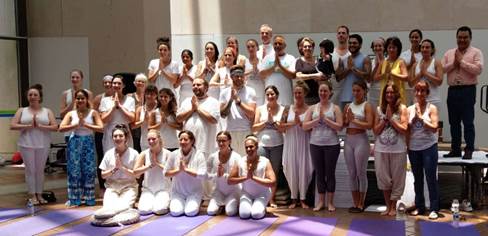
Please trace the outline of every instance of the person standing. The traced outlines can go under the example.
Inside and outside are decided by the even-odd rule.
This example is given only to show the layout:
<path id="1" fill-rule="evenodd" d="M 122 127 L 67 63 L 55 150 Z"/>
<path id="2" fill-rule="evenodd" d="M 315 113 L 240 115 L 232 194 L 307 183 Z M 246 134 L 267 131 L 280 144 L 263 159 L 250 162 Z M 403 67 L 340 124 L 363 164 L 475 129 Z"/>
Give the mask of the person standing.
<path id="1" fill-rule="evenodd" d="M 274 50 L 272 42 L 271 43 L 273 36 L 272 32 L 272 28 L 270 25 L 266 24 L 262 24 L 260 28 L 260 35 L 262 43 L 259 47 L 258 51 L 257 52 L 257 57 L 261 60 L 262 60 L 268 55 L 274 54 Z"/>
<path id="2" fill-rule="evenodd" d="M 174 86 L 177 82 L 178 76 L 178 64 L 176 61 L 172 61 L 171 48 L 170 41 L 168 37 L 164 37 L 157 40 L 157 49 L 159 54 L 159 58 L 151 60 L 148 67 L 148 79 L 151 83 L 155 84 L 158 89 L 167 88 L 172 89 L 175 93 Z"/>
<path id="3" fill-rule="evenodd" d="M 346 25 L 342 25 L 337 28 L 336 37 L 337 41 L 337 45 L 332 53 L 332 60 L 334 67 L 334 69 L 337 73 L 338 67 L 339 69 L 340 64 L 347 64 L 347 58 L 351 55 L 349 51 L 348 45 L 349 33 L 349 29 Z M 340 104 L 340 95 L 342 91 L 342 85 L 344 82 L 340 78 L 336 76 L 336 78 L 331 80 L 333 91 L 336 91 L 331 98 L 331 101 L 335 104 Z"/>
<path id="4" fill-rule="evenodd" d="M 474 150 L 475 138 L 474 115 L 474 105 L 476 102 L 476 86 L 478 82 L 478 77 L 482 72 L 484 60 L 482 52 L 477 48 L 471 46 L 472 34 L 471 28 L 467 26 L 458 27 L 456 34 L 457 42 L 457 48 L 450 49 L 444 55 L 442 62 L 444 70 L 447 74 L 447 82 L 449 86 L 448 91 L 447 103 L 451 137 L 451 151 L 443 157 L 457 157 L 461 156 L 461 138 L 462 134 L 461 121 L 464 127 L 464 138 L 466 145 L 464 151 L 463 159 L 471 159 Z"/>

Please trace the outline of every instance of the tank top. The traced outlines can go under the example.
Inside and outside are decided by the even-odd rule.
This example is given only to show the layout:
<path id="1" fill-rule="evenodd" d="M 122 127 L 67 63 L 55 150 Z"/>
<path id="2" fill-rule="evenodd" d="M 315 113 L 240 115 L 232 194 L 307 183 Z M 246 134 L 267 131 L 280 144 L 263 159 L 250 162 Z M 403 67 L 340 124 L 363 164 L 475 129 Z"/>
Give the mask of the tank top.
<path id="1" fill-rule="evenodd" d="M 154 193 L 157 191 L 170 191 L 171 187 L 171 181 L 169 177 L 164 176 L 162 169 L 156 166 L 151 168 L 144 172 L 144 176 L 143 187 L 149 189 Z M 163 148 L 156 158 L 161 165 L 166 165 L 168 159 L 171 152 Z M 147 149 L 143 151 L 145 158 L 145 165 L 151 165 L 152 161 L 151 160 L 151 153 L 150 149 Z"/>
<path id="2" fill-rule="evenodd" d="M 262 196 L 271 193 L 271 188 L 259 184 L 253 180 L 247 180 L 242 183 L 242 191 L 253 196 Z M 265 178 L 266 172 L 266 167 L 269 160 L 262 156 L 260 156 L 253 174 L 258 177 Z M 239 166 L 239 176 L 246 176 L 248 171 L 247 164 L 247 155 L 242 157 Z"/>
<path id="3" fill-rule="evenodd" d="M 50 131 L 43 130 L 38 128 L 28 128 L 30 129 L 25 129 L 21 131 L 18 141 L 18 146 L 22 147 L 31 148 L 49 148 L 51 141 Z M 36 117 L 36 123 L 44 125 L 50 125 L 49 116 L 49 112 L 47 108 L 41 108 Z M 33 114 L 29 107 L 22 108 L 22 112 L 19 123 L 25 125 L 32 124 L 33 120 Z"/>
<path id="4" fill-rule="evenodd" d="M 260 141 L 259 145 L 266 147 L 273 147 L 278 146 L 283 144 L 283 137 L 282 133 L 279 132 L 274 125 L 266 123 L 266 124 L 263 130 L 262 130 L 258 133 L 258 137 Z M 261 114 L 259 122 L 266 122 L 268 119 L 268 113 L 267 106 L 266 104 L 259 107 L 257 108 L 260 110 L 260 114 Z M 273 121 L 275 122 L 280 121 L 284 108 L 283 106 L 279 105 L 279 107 L 278 111 L 273 117 Z"/>
<path id="5" fill-rule="evenodd" d="M 425 81 L 429 84 L 429 88 L 430 92 L 426 100 L 430 103 L 439 103 L 441 102 L 440 95 L 439 86 L 433 84 L 429 79 L 425 77 L 421 77 L 420 79 Z M 436 59 L 432 58 L 431 62 L 427 68 L 427 72 L 435 75 L 436 71 L 435 70 L 435 60 Z M 415 70 L 415 74 L 419 74 L 420 72 L 420 65 L 423 61 L 423 58 L 420 62 L 416 64 Z"/>
<path id="6" fill-rule="evenodd" d="M 172 149 L 177 148 L 179 148 L 179 142 L 177 136 L 178 131 L 174 128 L 169 126 L 168 123 L 173 123 L 177 120 L 175 120 L 175 116 L 171 115 L 170 115 L 168 116 L 167 117 L 167 123 L 161 124 L 160 129 L 161 136 L 163 139 L 163 144 L 164 148 Z M 161 122 L 161 116 L 159 108 L 157 108 L 156 113 L 156 120 L 157 122 Z"/>
<path id="7" fill-rule="evenodd" d="M 425 128 L 424 127 L 423 123 L 416 119 L 414 120 L 416 112 L 415 104 L 408 108 L 409 114 L 410 137 L 409 148 L 410 150 L 417 151 L 424 150 L 428 148 L 437 143 L 438 137 L 437 132 L 433 132 Z M 422 118 L 424 121 L 431 122 L 430 113 L 429 114 L 431 104 L 427 103 L 424 113 L 422 114 Z"/>
<path id="8" fill-rule="evenodd" d="M 354 115 L 355 119 L 363 121 L 366 119 L 365 114 L 365 107 L 366 101 L 363 101 L 362 103 L 358 105 L 353 102 L 351 103 L 349 103 L 349 107 Z M 349 122 L 348 128 L 364 129 L 351 122 Z"/>
<path id="9" fill-rule="evenodd" d="M 93 135 L 93 131 L 90 129 L 86 127 L 79 127 L 72 131 L 74 134 L 80 136 L 84 136 Z M 71 111 L 70 110 L 71 116 L 71 125 L 75 124 L 79 124 L 80 120 L 78 114 L 79 113 L 75 110 Z M 90 109 L 87 115 L 84 119 L 84 122 L 87 124 L 94 124 L 93 115 L 93 111 L 94 110 Z"/>
<path id="10" fill-rule="evenodd" d="M 380 81 L 381 86 L 380 99 L 383 95 L 383 89 L 386 85 L 389 80 L 392 80 L 393 82 L 399 89 L 401 100 L 403 104 L 407 104 L 406 100 L 405 87 L 405 83 L 402 81 L 398 79 L 394 79 L 390 76 L 388 76 L 385 74 L 387 67 L 391 68 L 391 72 L 398 74 L 400 73 L 400 63 L 402 59 L 398 58 L 398 59 L 392 62 L 388 60 L 384 60 L 381 66 L 381 74 L 383 74 L 383 76 Z"/>
<path id="11" fill-rule="evenodd" d="M 398 133 L 389 122 L 384 128 L 382 132 L 377 136 L 375 143 L 375 151 L 379 152 L 388 153 L 402 153 L 406 151 L 406 147 L 405 136 L 402 134 Z M 378 107 L 377 112 L 380 119 L 383 119 L 387 116 L 382 112 L 380 107 Z M 394 113 L 392 119 L 399 121 L 400 117 L 398 113 Z"/>
<path id="12" fill-rule="evenodd" d="M 311 132 L 310 143 L 315 145 L 326 146 L 330 146 L 339 144 L 339 140 L 337 135 L 337 131 L 328 126 L 324 121 L 320 121 L 319 125 L 313 128 Z M 336 120 L 334 112 L 334 104 L 331 102 L 329 102 L 329 108 L 325 111 L 324 116 L 334 121 Z M 320 104 L 316 104 L 313 111 L 312 115 L 312 119 L 317 119 L 320 115 Z"/>
<path id="13" fill-rule="evenodd" d="M 361 79 L 361 78 L 357 77 L 354 73 L 350 72 L 348 74 L 344 80 L 343 88 L 342 89 L 340 99 L 341 102 L 349 102 L 353 101 L 352 88 L 354 82 Z M 363 53 L 358 53 L 353 59 L 353 61 L 354 67 L 360 70 L 363 70 L 364 65 L 364 61 L 366 57 Z M 346 68 L 347 66 L 347 61 L 348 60 L 344 61 L 345 65 Z"/>

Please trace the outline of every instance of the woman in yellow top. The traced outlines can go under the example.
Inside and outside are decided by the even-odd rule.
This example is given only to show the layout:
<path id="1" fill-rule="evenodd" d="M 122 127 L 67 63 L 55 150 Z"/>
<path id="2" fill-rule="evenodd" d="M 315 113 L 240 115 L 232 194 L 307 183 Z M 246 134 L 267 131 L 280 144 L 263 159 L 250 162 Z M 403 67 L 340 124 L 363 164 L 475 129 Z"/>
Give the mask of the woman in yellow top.
<path id="1" fill-rule="evenodd" d="M 374 76 L 374 80 L 380 82 L 380 87 L 383 88 L 388 84 L 388 81 L 391 81 L 399 88 L 401 99 L 402 104 L 407 104 L 407 99 L 405 91 L 405 84 L 408 80 L 408 73 L 406 65 L 404 60 L 399 57 L 402 49 L 402 45 L 400 39 L 397 37 L 389 37 L 386 41 L 385 46 L 387 50 L 387 59 L 382 62 L 381 66 L 381 70 L 377 70 Z M 380 98 L 384 95 L 380 94 Z M 383 89 L 380 90 L 383 91 Z"/>

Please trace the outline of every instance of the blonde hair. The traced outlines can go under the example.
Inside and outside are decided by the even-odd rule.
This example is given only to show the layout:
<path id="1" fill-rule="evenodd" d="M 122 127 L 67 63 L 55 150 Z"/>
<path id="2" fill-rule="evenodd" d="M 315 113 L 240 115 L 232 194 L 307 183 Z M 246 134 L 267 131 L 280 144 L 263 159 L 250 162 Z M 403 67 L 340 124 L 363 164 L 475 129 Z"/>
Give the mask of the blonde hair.
<path id="1" fill-rule="evenodd" d="M 135 77 L 134 81 L 139 81 L 141 80 L 147 83 L 148 79 L 146 75 L 143 73 L 138 73 Z"/>
<path id="2" fill-rule="evenodd" d="M 151 133 L 157 134 L 156 135 L 160 141 L 161 142 L 159 142 L 162 147 L 163 145 L 163 139 L 162 139 L 160 131 L 157 129 L 149 129 L 148 133 L 146 134 L 149 135 Z"/>

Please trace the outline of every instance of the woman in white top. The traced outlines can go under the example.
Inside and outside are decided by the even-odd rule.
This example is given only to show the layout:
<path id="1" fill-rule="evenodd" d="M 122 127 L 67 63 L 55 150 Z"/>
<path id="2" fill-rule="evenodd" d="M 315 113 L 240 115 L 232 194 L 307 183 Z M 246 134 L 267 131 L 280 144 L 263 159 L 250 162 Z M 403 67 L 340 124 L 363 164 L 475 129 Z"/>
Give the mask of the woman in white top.
<path id="1" fill-rule="evenodd" d="M 415 202 L 416 209 L 410 213 L 413 215 L 421 215 L 425 213 L 424 185 L 424 172 L 428 187 L 430 204 L 430 212 L 429 219 L 437 219 L 440 208 L 439 187 L 437 177 L 438 150 L 437 146 L 438 138 L 437 134 L 438 122 L 438 111 L 436 106 L 426 100 L 430 92 L 429 83 L 423 80 L 419 80 L 415 86 L 415 94 L 417 102 L 408 108 L 409 120 L 409 148 L 408 155 L 414 176 Z"/>
<path id="2" fill-rule="evenodd" d="M 139 176 L 139 175 L 144 174 L 144 179 L 142 185 L 142 192 L 139 200 L 138 207 L 139 211 L 144 215 L 153 213 L 159 215 L 166 214 L 168 211 L 170 199 L 171 179 L 164 176 L 163 171 L 171 152 L 164 148 L 163 147 L 163 142 L 159 130 L 153 129 L 148 131 L 147 137 L 147 141 L 150 147 L 141 152 L 135 164 L 134 173 Z"/>
<path id="3" fill-rule="evenodd" d="M 256 106 L 260 106 L 264 104 L 264 82 L 259 75 L 259 71 L 258 66 L 260 62 L 260 58 L 258 58 L 257 54 L 258 46 L 258 42 L 254 39 L 249 39 L 246 43 L 248 54 L 248 58 L 246 59 L 245 70 L 245 74 L 247 79 L 247 83 L 246 85 L 254 89 L 256 93 Z"/>
<path id="4" fill-rule="evenodd" d="M 274 173 L 278 175 L 279 172 L 282 167 L 283 143 L 283 138 L 282 129 L 280 122 L 284 109 L 282 105 L 278 104 L 279 91 L 275 86 L 271 85 L 265 88 L 265 92 L 267 104 L 257 107 L 254 122 L 252 129 L 253 132 L 257 133 L 260 144 L 262 155 L 269 159 L 273 168 Z M 271 207 L 277 208 L 274 198 L 277 186 L 273 186 L 272 189 L 273 190 L 270 202 Z"/>
<path id="5" fill-rule="evenodd" d="M 421 30 L 417 29 L 414 29 L 409 32 L 409 40 L 411 45 L 410 49 L 404 51 L 400 54 L 400 58 L 402 58 L 405 62 L 406 66 L 409 71 L 415 63 L 420 61 L 422 58 L 422 56 L 420 48 L 420 43 L 422 40 L 422 34 Z"/>
<path id="6" fill-rule="evenodd" d="M 219 100 L 220 96 L 220 91 L 225 88 L 232 86 L 232 81 L 230 75 L 230 68 L 235 64 L 234 62 L 236 57 L 236 53 L 234 49 L 228 46 L 224 51 L 223 59 L 223 63 L 222 67 L 219 67 L 217 71 L 212 78 L 209 83 L 208 95 L 218 100 Z"/>
<path id="7" fill-rule="evenodd" d="M 405 138 L 408 126 L 408 114 L 406 106 L 401 103 L 401 99 L 400 90 L 393 82 L 389 82 L 382 91 L 382 98 L 378 107 L 373 130 L 376 137 L 374 153 L 375 159 L 375 169 L 377 180 L 378 188 L 383 191 L 385 202 L 387 209 L 380 215 L 396 216 L 396 203 L 401 197 L 403 193 L 405 185 L 406 167 L 406 152 L 407 150 Z"/>
<path id="8" fill-rule="evenodd" d="M 103 98 L 100 105 L 101 118 L 104 124 L 104 128 L 103 147 L 104 153 L 106 152 L 114 146 L 112 135 L 112 132 L 116 124 L 124 124 L 128 127 L 130 123 L 134 122 L 135 118 L 135 101 L 132 97 L 123 95 L 122 91 L 125 86 L 123 80 L 122 76 L 115 76 L 112 81 L 112 88 L 114 92 L 114 96 Z M 133 147 L 133 143 L 131 135 L 127 136 L 129 146 Z"/>
<path id="9" fill-rule="evenodd" d="M 173 151 L 179 148 L 179 143 L 177 135 L 178 130 L 181 130 L 183 124 L 176 121 L 176 116 L 177 104 L 175 96 L 171 89 L 164 88 L 159 91 L 159 95 L 158 100 L 160 106 L 156 112 L 152 113 L 150 121 L 150 129 L 159 129 L 162 137 L 164 141 L 164 148 Z"/>
<path id="10" fill-rule="evenodd" d="M 75 92 L 75 105 L 74 110 L 68 112 L 61 122 L 59 129 L 60 132 L 73 131 L 68 140 L 67 151 L 68 192 L 68 201 L 66 205 L 71 207 L 80 206 L 83 198 L 85 199 L 85 204 L 89 206 L 95 205 L 95 186 L 96 168 L 97 168 L 94 150 L 95 146 L 94 141 L 94 131 L 102 132 L 103 128 L 103 124 L 97 111 L 91 108 L 88 99 L 89 94 L 84 90 L 79 90 Z"/>
<path id="11" fill-rule="evenodd" d="M 351 103 L 346 105 L 344 109 L 344 126 L 346 129 L 346 140 L 344 146 L 344 155 L 349 174 L 349 183 L 353 200 L 353 206 L 349 210 L 350 213 L 361 213 L 365 208 L 364 203 L 368 187 L 367 172 L 367 167 L 370 151 L 370 147 L 367 132 L 367 130 L 372 128 L 374 121 L 374 111 L 371 105 L 366 101 L 367 85 L 364 80 L 356 80 L 352 86 L 352 94 L 355 100 Z"/>
<path id="12" fill-rule="evenodd" d="M 245 142 L 246 156 L 243 156 L 238 165 L 235 165 L 232 169 L 228 181 L 229 184 L 242 184 L 242 192 L 239 204 L 239 214 L 240 218 L 245 219 L 251 218 L 254 219 L 260 219 L 264 217 L 266 213 L 266 207 L 271 197 L 271 189 L 276 183 L 276 178 L 269 160 L 262 156 L 258 156 L 257 152 L 258 146 L 258 139 L 253 135 L 251 135 L 246 138 Z"/>
<path id="13" fill-rule="evenodd" d="M 302 208 L 306 209 L 310 208 L 305 202 L 307 191 L 311 181 L 312 180 L 313 170 L 309 146 L 310 132 L 304 130 L 302 126 L 308 106 L 305 102 L 305 98 L 309 90 L 308 84 L 301 80 L 297 80 L 294 89 L 294 98 L 295 102 L 283 113 L 282 122 L 282 126 L 285 131 L 284 137 L 283 160 L 283 171 L 288 183 L 291 193 L 292 204 L 288 207 L 291 209 L 296 207 L 297 201 L 300 198 L 300 204 Z"/>
<path id="14" fill-rule="evenodd" d="M 158 91 L 155 85 L 149 85 L 145 88 L 144 95 L 144 103 L 136 109 L 135 116 L 135 121 L 132 126 L 132 129 L 140 128 L 140 144 L 141 150 L 145 150 L 149 148 L 147 140 L 147 134 L 149 129 L 150 121 L 150 117 L 154 115 L 153 113 L 157 113 L 158 105 Z"/>
<path id="15" fill-rule="evenodd" d="M 234 36 L 230 36 L 226 38 L 226 47 L 229 47 L 233 49 L 235 53 L 235 55 L 233 63 L 234 65 L 238 65 L 245 66 L 246 61 L 246 57 L 243 55 L 239 54 L 239 48 L 238 39 Z M 218 66 L 221 67 L 225 64 L 225 57 L 221 58 L 221 64 Z"/>
<path id="16" fill-rule="evenodd" d="M 185 130 L 180 132 L 178 136 L 180 144 L 180 149 L 173 151 L 169 158 L 164 170 L 165 176 L 172 179 L 173 183 L 172 186 L 170 206 L 170 212 L 172 216 L 180 216 L 184 214 L 187 216 L 196 216 L 199 212 L 201 202 L 203 195 L 203 191 L 202 180 L 207 178 L 207 166 L 204 154 L 194 148 L 195 139 L 194 134 L 190 131 Z"/>
<path id="17" fill-rule="evenodd" d="M 181 54 L 181 59 L 183 63 L 179 69 L 179 76 L 175 87 L 179 87 L 179 105 L 187 98 L 193 96 L 192 85 L 194 77 L 195 79 L 197 67 L 192 64 L 193 56 L 193 52 L 187 49 L 184 49 Z"/>
<path id="18" fill-rule="evenodd" d="M 35 204 L 41 203 L 43 204 L 48 202 L 42 196 L 44 180 L 44 169 L 48 155 L 51 139 L 50 132 L 58 130 L 54 115 L 51 110 L 42 106 L 42 86 L 39 84 L 35 84 L 28 89 L 27 94 L 27 99 L 29 103 L 29 107 L 23 107 L 18 109 L 11 121 L 10 130 L 20 130 L 20 135 L 17 144 L 25 165 L 25 177 L 28 189 L 29 199 Z"/>
<path id="19" fill-rule="evenodd" d="M 178 77 L 178 64 L 176 61 L 172 61 L 171 48 L 170 42 L 169 38 L 165 37 L 166 38 L 159 38 L 157 41 L 157 49 L 159 54 L 159 58 L 151 60 L 148 67 L 148 78 L 149 82 L 155 84 L 158 89 L 167 88 L 174 90 Z"/>
<path id="20" fill-rule="evenodd" d="M 208 178 L 215 181 L 215 188 L 206 211 L 208 215 L 215 215 L 219 214 L 221 206 L 225 206 L 225 212 L 227 216 L 233 216 L 237 214 L 238 210 L 238 200 L 240 196 L 241 186 L 239 185 L 230 185 L 228 182 L 229 175 L 233 167 L 239 164 L 241 157 L 238 153 L 232 150 L 231 145 L 231 141 L 232 141 L 230 133 L 226 131 L 220 131 L 217 135 L 216 140 L 218 145 L 219 151 L 211 154 L 207 162 L 208 164 Z"/>
<path id="21" fill-rule="evenodd" d="M 106 180 L 105 185 L 106 188 L 103 199 L 103 207 L 95 212 L 94 215 L 96 219 L 113 217 L 116 219 L 117 215 L 133 207 L 138 193 L 138 184 L 136 179 L 136 175 L 133 170 L 138 156 L 137 151 L 128 146 L 128 137 L 130 133 L 127 125 L 119 124 L 121 125 L 116 125 L 111 134 L 114 143 L 114 147 L 108 150 L 105 154 L 99 167 L 102 171 L 102 177 Z"/>
<path id="22" fill-rule="evenodd" d="M 319 200 L 316 206 L 313 210 L 318 211 L 327 206 L 328 211 L 332 212 L 336 210 L 333 204 L 336 183 L 335 174 L 336 166 L 340 150 L 339 140 L 337 132 L 341 130 L 343 125 L 343 118 L 342 113 L 339 107 L 331 102 L 330 100 L 333 95 L 332 90 L 332 84 L 327 81 L 320 81 L 318 91 L 320 102 L 314 105 L 309 107 L 303 125 L 303 129 L 307 130 L 311 130 L 310 145 L 310 151 L 316 177 L 317 187 L 317 191 L 319 194 Z M 325 195 L 327 191 L 327 205 L 325 205 Z"/>
<path id="23" fill-rule="evenodd" d="M 435 53 L 435 45 L 430 39 L 426 39 L 422 41 L 420 48 L 421 48 L 422 58 L 419 62 L 417 62 L 412 66 L 411 77 L 409 81 L 409 85 L 413 87 L 419 81 L 426 81 L 429 85 L 429 93 L 426 101 L 434 105 L 439 109 L 442 103 L 441 102 L 440 87 L 442 83 L 443 79 L 443 67 L 440 60 L 436 60 L 434 57 Z"/>
<path id="24" fill-rule="evenodd" d="M 216 71 L 219 58 L 219 51 L 217 46 L 214 42 L 210 41 L 205 44 L 205 60 L 203 60 L 198 63 L 196 74 L 196 78 L 201 78 L 209 82 L 214 75 Z"/>
<path id="25" fill-rule="evenodd" d="M 70 72 L 70 75 L 72 86 L 73 87 L 69 89 L 62 92 L 61 103 L 60 115 L 62 119 L 69 111 L 73 110 L 74 105 L 73 101 L 75 97 L 74 92 L 78 91 L 78 90 L 82 89 L 83 85 L 83 80 L 84 76 L 82 71 L 77 69 L 75 69 Z M 89 95 L 88 100 L 90 103 L 93 98 L 93 95 L 90 91 L 86 90 L 87 91 Z"/>

